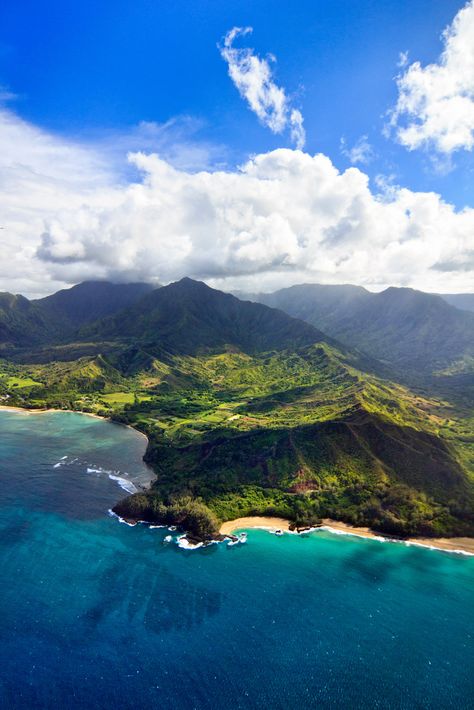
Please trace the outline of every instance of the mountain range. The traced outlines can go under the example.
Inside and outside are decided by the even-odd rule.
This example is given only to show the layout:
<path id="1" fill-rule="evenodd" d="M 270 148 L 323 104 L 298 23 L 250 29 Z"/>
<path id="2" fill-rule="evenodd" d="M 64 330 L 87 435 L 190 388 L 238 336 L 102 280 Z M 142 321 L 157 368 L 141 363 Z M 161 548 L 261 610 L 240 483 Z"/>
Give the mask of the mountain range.
<path id="1" fill-rule="evenodd" d="M 200 539 L 215 535 L 219 521 L 252 513 L 283 515 L 299 525 L 313 524 L 326 515 L 397 535 L 435 535 L 474 534 L 474 423 L 469 386 L 474 352 L 474 314 L 454 307 L 437 296 L 406 289 L 389 289 L 377 295 L 358 287 L 303 285 L 283 290 L 244 301 L 188 278 L 158 289 L 148 285 L 87 282 L 35 302 L 9 294 L 0 294 L 0 344 L 4 357 L 0 365 L 0 397 L 9 404 L 33 407 L 56 407 L 95 412 L 135 426 L 150 438 L 146 458 L 158 475 L 151 492 L 131 496 L 117 506 L 117 512 L 127 517 L 179 522 Z M 442 398 L 435 385 L 438 380 L 445 384 Z M 413 375 L 410 383 L 402 376 L 406 370 Z"/>
<path id="2" fill-rule="evenodd" d="M 379 293 L 372 293 L 359 286 L 303 284 L 264 294 L 239 294 L 240 298 L 278 309 L 299 320 L 305 321 L 329 337 L 369 355 L 400 371 L 410 371 L 425 375 L 435 373 L 471 373 L 474 369 L 474 293 L 440 296 L 405 288 L 389 288 Z M 0 292 L 0 348 L 25 347 L 77 339 L 77 335 L 144 338 L 151 328 L 159 328 L 164 347 L 181 347 L 184 343 L 173 342 L 177 331 L 166 322 L 169 317 L 171 325 L 180 322 L 182 333 L 187 329 L 186 348 L 202 345 L 216 346 L 237 333 L 227 333 L 225 319 L 229 315 L 234 330 L 240 327 L 235 314 L 231 314 L 232 297 L 228 294 L 223 322 L 217 307 L 202 295 L 199 314 L 193 301 L 195 290 L 204 286 L 185 278 L 180 283 L 180 299 L 174 300 L 175 284 L 162 290 L 145 283 L 119 284 L 96 281 L 86 282 L 44 298 L 30 301 L 21 296 Z M 238 338 L 239 346 L 257 347 L 260 330 L 258 318 L 265 318 L 263 309 L 258 315 L 246 306 L 241 306 L 242 321 Z M 291 337 L 291 326 L 289 333 L 274 333 L 274 344 L 279 343 L 281 337 Z"/>
<path id="3" fill-rule="evenodd" d="M 292 316 L 306 321 L 348 346 L 355 347 L 391 366 L 398 371 L 429 375 L 446 371 L 450 373 L 474 373 L 474 314 L 450 304 L 458 300 L 449 295 L 446 300 L 440 296 L 406 288 L 389 288 L 379 293 L 372 293 L 363 288 L 350 285 L 327 285 L 305 284 L 282 289 L 270 294 L 248 295 L 251 299 L 282 310 Z M 470 300 L 469 295 L 460 295 L 460 302 L 466 303 Z"/>

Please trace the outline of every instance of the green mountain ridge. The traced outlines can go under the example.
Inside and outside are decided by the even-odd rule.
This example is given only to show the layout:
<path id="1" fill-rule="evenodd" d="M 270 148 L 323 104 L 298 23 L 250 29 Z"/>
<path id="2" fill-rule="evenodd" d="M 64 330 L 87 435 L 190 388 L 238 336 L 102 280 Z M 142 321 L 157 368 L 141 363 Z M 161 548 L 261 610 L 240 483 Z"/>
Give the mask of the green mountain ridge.
<path id="1" fill-rule="evenodd" d="M 62 333 L 76 329 L 85 324 L 108 316 L 134 303 L 155 288 L 151 285 L 143 283 L 113 283 L 105 281 L 87 281 L 67 289 L 62 290 L 44 298 L 31 301 L 44 313 L 46 317 L 57 322 L 56 330 L 62 330 Z"/>
<path id="2" fill-rule="evenodd" d="M 41 310 L 32 303 L 22 296 L 4 292 L 0 294 L 0 351 L 4 348 L 30 345 L 37 342 L 40 342 L 41 338 L 50 333 L 50 327 Z"/>
<path id="3" fill-rule="evenodd" d="M 80 335 L 86 338 L 107 339 L 114 338 L 145 343 L 162 351 L 191 355 L 201 351 L 212 351 L 219 352 L 229 347 L 247 352 L 254 352 L 302 346 L 329 339 L 315 328 L 284 313 L 255 303 L 243 302 L 231 295 L 213 289 L 202 283 L 185 278 L 177 282 L 151 292 L 135 304 L 111 317 L 95 323 L 81 330 Z"/>
<path id="4" fill-rule="evenodd" d="M 409 371 L 427 376 L 449 369 L 453 372 L 474 372 L 474 314 L 459 309 L 449 304 L 440 296 L 425 293 L 411 289 L 391 287 L 379 293 L 371 293 L 362 288 L 347 285 L 333 286 L 306 284 L 288 288 L 269 294 L 260 294 L 253 297 L 256 301 L 281 309 L 294 317 L 303 319 L 343 343 L 359 349 L 401 371 Z"/>
<path id="5" fill-rule="evenodd" d="M 25 297 L 4 292 L 0 294 L 0 348 L 7 349 L 22 347 L 36 347 L 54 342 L 63 341 L 72 335 L 80 326 L 112 314 L 128 306 L 153 289 L 151 285 L 141 283 L 117 284 L 104 281 L 88 281 L 43 298 L 29 301 Z"/>

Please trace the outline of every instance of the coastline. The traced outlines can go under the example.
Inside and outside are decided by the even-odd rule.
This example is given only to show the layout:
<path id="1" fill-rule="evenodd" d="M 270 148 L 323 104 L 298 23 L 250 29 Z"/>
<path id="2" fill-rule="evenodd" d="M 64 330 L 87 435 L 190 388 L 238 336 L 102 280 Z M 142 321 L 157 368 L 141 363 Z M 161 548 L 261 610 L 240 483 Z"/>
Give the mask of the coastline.
<path id="1" fill-rule="evenodd" d="M 0 410 L 2 410 L 30 415 L 50 413 L 52 412 L 69 413 L 84 415 L 97 419 L 114 423 L 131 429 L 138 434 L 146 439 L 147 443 L 149 441 L 147 436 L 141 431 L 129 424 L 113 420 L 111 417 L 105 416 L 90 412 L 86 412 L 81 410 L 61 409 L 55 408 L 29 408 L 16 406 L 0 405 Z"/>
<path id="2" fill-rule="evenodd" d="M 366 527 L 356 527 L 342 522 L 329 519 L 323 519 L 322 524 L 312 530 L 322 529 L 337 534 L 351 535 L 386 542 L 401 543 L 407 545 L 411 545 L 448 552 L 474 556 L 474 538 L 459 537 L 447 538 L 416 538 L 398 539 L 379 534 Z M 281 518 L 266 516 L 248 516 L 223 523 L 219 532 L 224 535 L 230 535 L 236 530 L 245 528 L 249 529 L 256 528 L 270 531 L 281 530 L 287 532 L 293 532 L 290 528 L 290 521 Z"/>
<path id="3" fill-rule="evenodd" d="M 290 521 L 282 518 L 265 516 L 248 516 L 225 522 L 221 525 L 219 532 L 222 535 L 231 535 L 234 530 L 242 528 L 258 528 L 273 531 L 280 529 L 289 532 L 290 530 Z"/>
<path id="4" fill-rule="evenodd" d="M 97 419 L 106 420 L 106 421 L 111 419 L 94 413 L 89 412 L 85 412 L 78 410 L 65 409 L 49 408 L 30 408 L 15 406 L 4 405 L 0 405 L 0 410 L 2 410 L 24 414 L 29 414 L 27 415 L 36 414 L 43 414 L 53 412 L 57 412 L 83 414 Z"/>
<path id="5" fill-rule="evenodd" d="M 377 533 L 367 527 L 359 527 L 327 518 L 322 520 L 322 524 L 310 530 L 322 529 L 337 534 L 351 535 L 386 542 L 394 542 L 448 552 L 474 556 L 474 538 L 463 537 L 443 538 L 396 538 Z M 304 532 L 304 530 L 296 531 L 290 529 L 290 521 L 283 518 L 268 516 L 247 516 L 224 522 L 221 526 L 219 531 L 220 535 L 231 536 L 236 529 L 263 529 L 273 532 L 280 530 L 286 532 Z M 74 413 L 116 423 L 129 428 L 149 441 L 145 434 L 129 424 L 114 421 L 109 417 L 99 415 L 94 413 L 77 410 L 52 408 L 30 409 L 16 406 L 0 405 L 0 410 L 29 415 L 42 414 L 53 412 Z"/>

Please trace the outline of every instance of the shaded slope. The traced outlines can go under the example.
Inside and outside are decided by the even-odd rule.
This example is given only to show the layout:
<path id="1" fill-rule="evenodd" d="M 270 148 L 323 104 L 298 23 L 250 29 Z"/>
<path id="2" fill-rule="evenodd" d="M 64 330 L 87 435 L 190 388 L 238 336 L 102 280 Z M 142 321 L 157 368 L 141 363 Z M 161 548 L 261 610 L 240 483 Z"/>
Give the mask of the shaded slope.
<path id="1" fill-rule="evenodd" d="M 44 313 L 45 317 L 55 323 L 57 330 L 70 330 L 112 314 L 134 303 L 146 294 L 153 290 L 153 286 L 143 283 L 130 283 L 118 284 L 105 281 L 87 281 L 67 289 L 62 290 L 44 298 L 32 301 Z"/>
<path id="2" fill-rule="evenodd" d="M 131 307 L 82 331 L 82 336 L 103 339 L 117 338 L 141 342 L 172 353 L 192 354 L 205 350 L 217 352 L 234 348 L 247 352 L 259 352 L 292 348 L 328 340 L 320 331 L 304 322 L 293 319 L 284 313 L 260 304 L 243 302 L 231 295 L 213 289 L 202 283 L 186 278 L 152 292 Z"/>
<path id="3" fill-rule="evenodd" d="M 22 296 L 5 293 L 0 293 L 0 347 L 9 348 L 25 348 L 51 344 L 66 339 L 72 335 L 78 327 L 114 313 L 135 302 L 154 288 L 147 284 L 115 284 L 107 282 L 85 282 L 68 289 L 62 290 L 48 297 L 30 301 Z"/>
<path id="4" fill-rule="evenodd" d="M 51 334 L 51 324 L 40 309 L 36 305 L 29 301 L 25 297 L 8 293 L 0 293 L 0 347 L 21 347 L 33 345 L 40 342 Z"/>
<path id="5" fill-rule="evenodd" d="M 304 320 L 329 333 L 333 330 L 334 324 L 346 318 L 350 314 L 360 308 L 370 300 L 372 294 L 362 287 L 350 285 L 333 285 L 303 284 L 282 289 L 272 293 L 255 295 L 252 299 L 281 310 L 297 318 Z"/>
<path id="6" fill-rule="evenodd" d="M 441 297 L 406 288 L 389 288 L 380 293 L 370 293 L 354 286 L 336 286 L 302 285 L 279 291 L 275 293 L 256 296 L 261 302 L 276 305 L 292 316 L 304 319 L 347 345 L 354 346 L 387 363 L 401 369 L 406 368 L 426 374 L 449 367 L 456 363 L 459 368 L 471 368 L 474 355 L 474 315 L 451 306 Z"/>
<path id="7" fill-rule="evenodd" d="M 441 298 L 451 305 L 459 309 L 474 312 L 474 293 L 466 293 L 464 294 L 439 294 Z"/>

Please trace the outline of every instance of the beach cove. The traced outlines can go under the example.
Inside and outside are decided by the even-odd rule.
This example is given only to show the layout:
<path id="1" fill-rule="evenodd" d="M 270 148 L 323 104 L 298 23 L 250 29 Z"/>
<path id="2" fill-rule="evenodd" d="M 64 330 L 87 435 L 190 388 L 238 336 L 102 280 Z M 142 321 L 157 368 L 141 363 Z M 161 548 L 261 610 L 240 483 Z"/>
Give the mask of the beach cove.
<path id="1" fill-rule="evenodd" d="M 380 541 L 414 545 L 431 549 L 474 556 L 474 539 L 462 537 L 454 538 L 414 538 L 400 539 L 384 536 L 366 527 L 357 527 L 331 519 L 323 519 L 321 525 L 308 531 L 295 531 L 291 529 L 291 522 L 283 518 L 259 516 L 248 516 L 223 523 L 220 529 L 220 534 L 229 535 L 240 530 L 261 529 L 273 532 L 280 530 L 286 532 L 314 532 L 318 530 L 325 530 L 334 534 L 347 535 Z"/>

